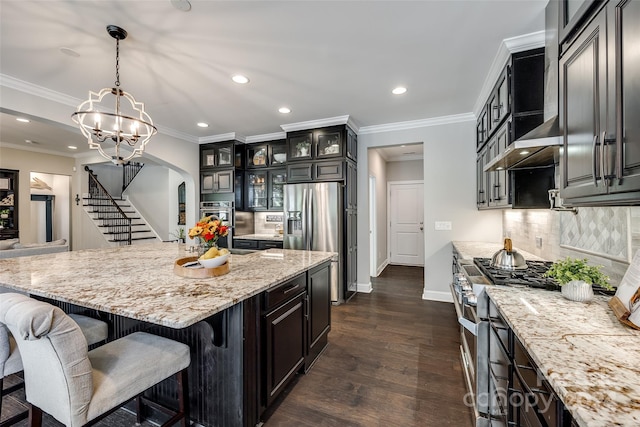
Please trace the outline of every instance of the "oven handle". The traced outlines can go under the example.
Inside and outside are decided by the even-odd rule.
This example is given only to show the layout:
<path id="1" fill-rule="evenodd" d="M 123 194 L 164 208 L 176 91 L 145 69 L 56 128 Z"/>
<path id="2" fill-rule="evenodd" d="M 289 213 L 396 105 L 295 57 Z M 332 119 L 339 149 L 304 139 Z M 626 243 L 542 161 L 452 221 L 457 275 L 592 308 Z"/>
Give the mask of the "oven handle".
<path id="1" fill-rule="evenodd" d="M 475 336 L 479 335 L 478 334 L 478 325 L 470 320 L 463 317 L 459 317 L 458 320 L 459 324 L 461 325 Z"/>

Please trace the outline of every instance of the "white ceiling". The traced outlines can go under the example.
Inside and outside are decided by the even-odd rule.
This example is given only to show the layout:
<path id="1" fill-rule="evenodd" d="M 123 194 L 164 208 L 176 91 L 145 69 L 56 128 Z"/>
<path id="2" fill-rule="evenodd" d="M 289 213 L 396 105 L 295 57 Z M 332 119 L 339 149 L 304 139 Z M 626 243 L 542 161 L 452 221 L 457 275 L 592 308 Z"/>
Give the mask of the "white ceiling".
<path id="1" fill-rule="evenodd" d="M 90 91 L 112 86 L 115 79 L 115 41 L 106 33 L 105 26 L 113 23 L 126 29 L 130 36 L 121 43 L 120 86 L 142 102 L 159 128 L 187 135 L 193 141 L 231 132 L 244 137 L 282 132 L 281 125 L 346 115 L 360 127 L 372 126 L 472 112 L 502 39 L 544 30 L 544 8 L 548 0 L 354 1 L 192 1 L 190 12 L 178 11 L 169 0 L 89 1 L 62 1 L 2 0 L 0 19 L 0 83 L 19 78 L 27 86 L 45 88 L 83 101 Z M 69 122 L 57 124 L 60 132 L 28 137 L 3 114 L 0 118 L 0 142 L 24 145 L 24 138 L 47 144 L 46 139 L 61 138 L 64 142 L 52 141 L 67 152 L 68 138 L 75 136 L 75 145 L 84 146 L 82 136 L 73 130 L 70 117 L 74 107 L 68 107 Z M 230 77 L 239 72 L 252 79 L 248 85 L 236 85 Z M 398 97 L 390 92 L 397 85 L 407 86 L 409 92 Z M 80 54 L 75 58 L 59 51 L 63 46 Z M 276 110 L 287 105 L 293 112 L 284 116 Z M 195 126 L 200 120 L 211 124 L 206 130 Z M 37 108 L 22 113 L 37 115 Z"/>

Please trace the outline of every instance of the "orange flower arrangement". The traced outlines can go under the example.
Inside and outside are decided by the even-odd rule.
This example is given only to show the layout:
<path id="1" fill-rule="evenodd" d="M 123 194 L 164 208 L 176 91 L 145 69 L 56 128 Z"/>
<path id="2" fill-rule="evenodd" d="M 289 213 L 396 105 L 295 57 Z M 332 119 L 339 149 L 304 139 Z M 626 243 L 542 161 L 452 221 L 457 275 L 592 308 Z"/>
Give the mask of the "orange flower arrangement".
<path id="1" fill-rule="evenodd" d="M 228 226 L 222 225 L 219 219 L 213 219 L 212 216 L 207 216 L 200 219 L 193 228 L 189 229 L 189 236 L 191 239 L 196 238 L 205 242 L 205 244 L 216 244 L 219 237 L 223 237 L 228 235 Z"/>

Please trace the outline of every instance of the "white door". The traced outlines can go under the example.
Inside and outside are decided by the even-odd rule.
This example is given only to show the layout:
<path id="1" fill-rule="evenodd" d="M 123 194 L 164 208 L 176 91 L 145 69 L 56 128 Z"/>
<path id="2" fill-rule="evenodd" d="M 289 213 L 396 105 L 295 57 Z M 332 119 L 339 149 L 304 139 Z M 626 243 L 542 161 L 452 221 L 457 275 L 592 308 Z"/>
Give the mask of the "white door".
<path id="1" fill-rule="evenodd" d="M 389 183 L 389 195 L 388 199 L 390 227 L 389 233 L 390 263 L 395 264 L 419 266 L 424 266 L 424 220 L 423 216 L 424 204 L 423 182 L 399 182 L 397 183 Z"/>

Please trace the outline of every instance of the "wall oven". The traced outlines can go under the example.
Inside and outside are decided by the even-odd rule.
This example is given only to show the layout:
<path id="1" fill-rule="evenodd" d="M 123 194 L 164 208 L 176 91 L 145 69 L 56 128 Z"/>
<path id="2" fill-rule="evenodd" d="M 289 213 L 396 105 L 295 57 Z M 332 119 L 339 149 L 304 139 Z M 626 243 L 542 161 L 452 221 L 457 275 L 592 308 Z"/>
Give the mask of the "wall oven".
<path id="1" fill-rule="evenodd" d="M 219 246 L 230 248 L 232 247 L 234 223 L 234 201 L 204 201 L 200 203 L 200 218 L 207 216 L 214 216 L 220 220 L 224 226 L 229 227 L 229 231 L 228 236 L 219 239 L 218 242 Z"/>

